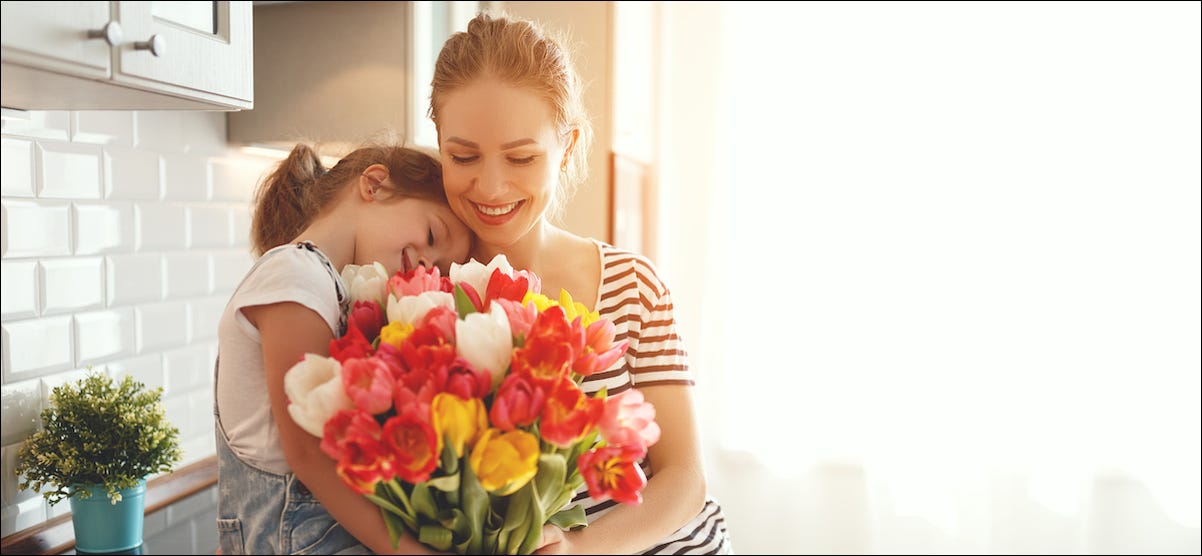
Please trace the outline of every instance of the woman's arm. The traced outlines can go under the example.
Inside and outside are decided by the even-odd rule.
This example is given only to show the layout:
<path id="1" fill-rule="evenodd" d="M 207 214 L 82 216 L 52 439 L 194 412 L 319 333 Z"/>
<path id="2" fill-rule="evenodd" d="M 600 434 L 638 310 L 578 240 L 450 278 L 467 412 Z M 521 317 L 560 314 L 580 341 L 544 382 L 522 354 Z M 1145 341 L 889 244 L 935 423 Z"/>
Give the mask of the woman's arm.
<path id="1" fill-rule="evenodd" d="M 284 375 L 306 352 L 328 355 L 329 343 L 333 336 L 326 322 L 315 312 L 299 304 L 286 302 L 243 309 L 244 313 L 260 332 L 272 413 L 278 428 L 280 440 L 287 462 L 297 477 L 315 496 L 332 516 L 350 533 L 376 554 L 436 554 L 407 534 L 402 538 L 397 548 L 393 548 L 379 507 L 345 485 L 335 470 L 336 462 L 319 449 L 320 439 L 301 429 L 293 420 L 287 410 L 288 401 L 284 389 Z"/>
<path id="2" fill-rule="evenodd" d="M 653 474 L 643 491 L 643 503 L 636 506 L 621 504 L 585 528 L 561 534 L 563 541 L 554 542 L 560 535 L 544 529 L 544 536 L 550 536 L 552 543 L 539 550 L 537 554 L 630 554 L 653 545 L 677 530 L 700 512 L 705 503 L 706 487 L 693 407 L 692 386 L 665 384 L 639 387 L 646 400 L 656 407 L 656 421 L 661 429 L 660 440 L 648 449 Z"/>

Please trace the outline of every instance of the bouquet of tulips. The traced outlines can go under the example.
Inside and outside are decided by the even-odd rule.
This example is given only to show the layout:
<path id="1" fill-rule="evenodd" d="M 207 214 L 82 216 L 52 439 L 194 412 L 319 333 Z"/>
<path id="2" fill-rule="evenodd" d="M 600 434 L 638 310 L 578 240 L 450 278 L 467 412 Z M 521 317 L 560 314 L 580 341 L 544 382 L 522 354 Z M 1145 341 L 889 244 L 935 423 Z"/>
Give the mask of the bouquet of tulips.
<path id="1" fill-rule="evenodd" d="M 603 390 L 589 396 L 579 388 L 584 377 L 606 370 L 623 357 L 627 342 L 614 343 L 614 325 L 561 292 L 557 301 L 540 294 L 540 280 L 530 272 L 513 269 L 501 254 L 487 265 L 475 261 L 451 267 L 450 277 L 420 266 L 388 277 L 383 265 L 350 265 L 341 272 L 353 301 L 344 335 L 330 342 L 330 358 L 309 353 L 284 376 L 290 415 L 303 429 L 321 438 L 321 449 L 334 460 L 341 479 L 380 507 L 394 545 L 406 531 L 437 550 L 479 554 L 525 554 L 539 547 L 543 525 L 549 523 L 566 529 L 587 524 L 580 505 L 564 510 L 582 483 L 594 499 L 639 504 L 646 479 L 638 463 L 660 435 L 652 407 L 635 388 L 610 397 Z"/>

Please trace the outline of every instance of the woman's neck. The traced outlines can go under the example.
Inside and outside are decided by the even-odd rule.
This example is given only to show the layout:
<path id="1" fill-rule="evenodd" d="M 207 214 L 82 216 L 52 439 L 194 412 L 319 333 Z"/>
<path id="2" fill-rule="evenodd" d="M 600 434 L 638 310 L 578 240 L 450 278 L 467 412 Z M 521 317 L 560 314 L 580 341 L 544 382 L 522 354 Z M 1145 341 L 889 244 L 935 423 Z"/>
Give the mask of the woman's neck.
<path id="1" fill-rule="evenodd" d="M 515 268 L 526 269 L 541 275 L 548 270 L 546 266 L 556 259 L 555 247 L 566 233 L 544 220 L 539 220 L 527 234 L 512 244 L 502 246 L 478 241 L 472 252 L 472 257 L 485 264 L 498 254 L 504 254 L 511 265 Z"/>

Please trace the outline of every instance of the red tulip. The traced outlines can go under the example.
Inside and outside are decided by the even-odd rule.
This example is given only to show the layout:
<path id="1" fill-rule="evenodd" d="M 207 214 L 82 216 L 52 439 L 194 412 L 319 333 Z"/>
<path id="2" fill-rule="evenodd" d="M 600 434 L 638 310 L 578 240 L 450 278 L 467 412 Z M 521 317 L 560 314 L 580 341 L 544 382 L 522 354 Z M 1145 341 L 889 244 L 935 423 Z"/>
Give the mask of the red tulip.
<path id="1" fill-rule="evenodd" d="M 580 472 L 588 488 L 589 494 L 594 500 L 601 501 L 611 498 L 625 504 L 636 505 L 642 502 L 641 491 L 646 486 L 646 476 L 637 462 L 643 457 L 643 452 L 637 448 L 613 446 L 592 449 L 580 455 L 577 461 Z"/>
<path id="2" fill-rule="evenodd" d="M 541 417 L 539 431 L 542 438 L 548 442 L 562 448 L 568 448 L 588 433 L 599 418 L 604 408 L 603 400 L 593 398 L 585 395 L 570 377 L 563 376 L 555 383 L 548 395 Z"/>
<path id="3" fill-rule="evenodd" d="M 490 415 L 491 421 L 494 427 L 505 431 L 512 430 L 519 426 L 529 426 L 540 415 L 545 404 L 546 396 L 543 389 L 538 387 L 524 375 L 518 374 L 510 374 L 504 380 L 499 387 L 491 408 Z"/>

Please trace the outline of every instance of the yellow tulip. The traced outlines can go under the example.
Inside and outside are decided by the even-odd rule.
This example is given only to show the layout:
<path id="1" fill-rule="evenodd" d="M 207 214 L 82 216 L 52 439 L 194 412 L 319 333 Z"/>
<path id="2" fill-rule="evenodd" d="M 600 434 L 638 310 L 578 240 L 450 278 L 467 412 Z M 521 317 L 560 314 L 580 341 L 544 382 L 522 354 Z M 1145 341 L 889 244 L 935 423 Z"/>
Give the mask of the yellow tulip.
<path id="1" fill-rule="evenodd" d="M 389 344 L 398 349 L 407 338 L 415 329 L 412 324 L 397 321 L 393 321 L 382 328 L 380 332 L 380 341 Z"/>
<path id="2" fill-rule="evenodd" d="M 506 432 L 491 427 L 481 435 L 470 455 L 469 462 L 484 489 L 500 496 L 506 496 L 520 489 L 537 474 L 539 452 L 539 440 L 531 433 L 518 429 Z"/>
<path id="3" fill-rule="evenodd" d="M 435 395 L 431 403 L 432 425 L 440 441 L 449 443 L 458 457 L 462 457 L 465 446 L 474 443 L 478 435 L 488 427 L 487 412 L 481 400 L 476 398 L 465 400 L 454 394 L 443 392 Z"/>
<path id="4" fill-rule="evenodd" d="M 561 288 L 560 295 L 559 305 L 563 307 L 568 321 L 572 322 L 578 317 L 580 317 L 582 326 L 586 328 L 591 324 L 599 319 L 599 314 L 596 310 L 591 312 L 581 303 L 575 302 L 569 293 L 565 290 Z"/>
<path id="5" fill-rule="evenodd" d="M 522 305 L 530 305 L 532 302 L 540 313 L 550 307 L 558 305 L 559 304 L 548 297 L 540 293 L 534 293 L 528 291 L 522 301 Z"/>

